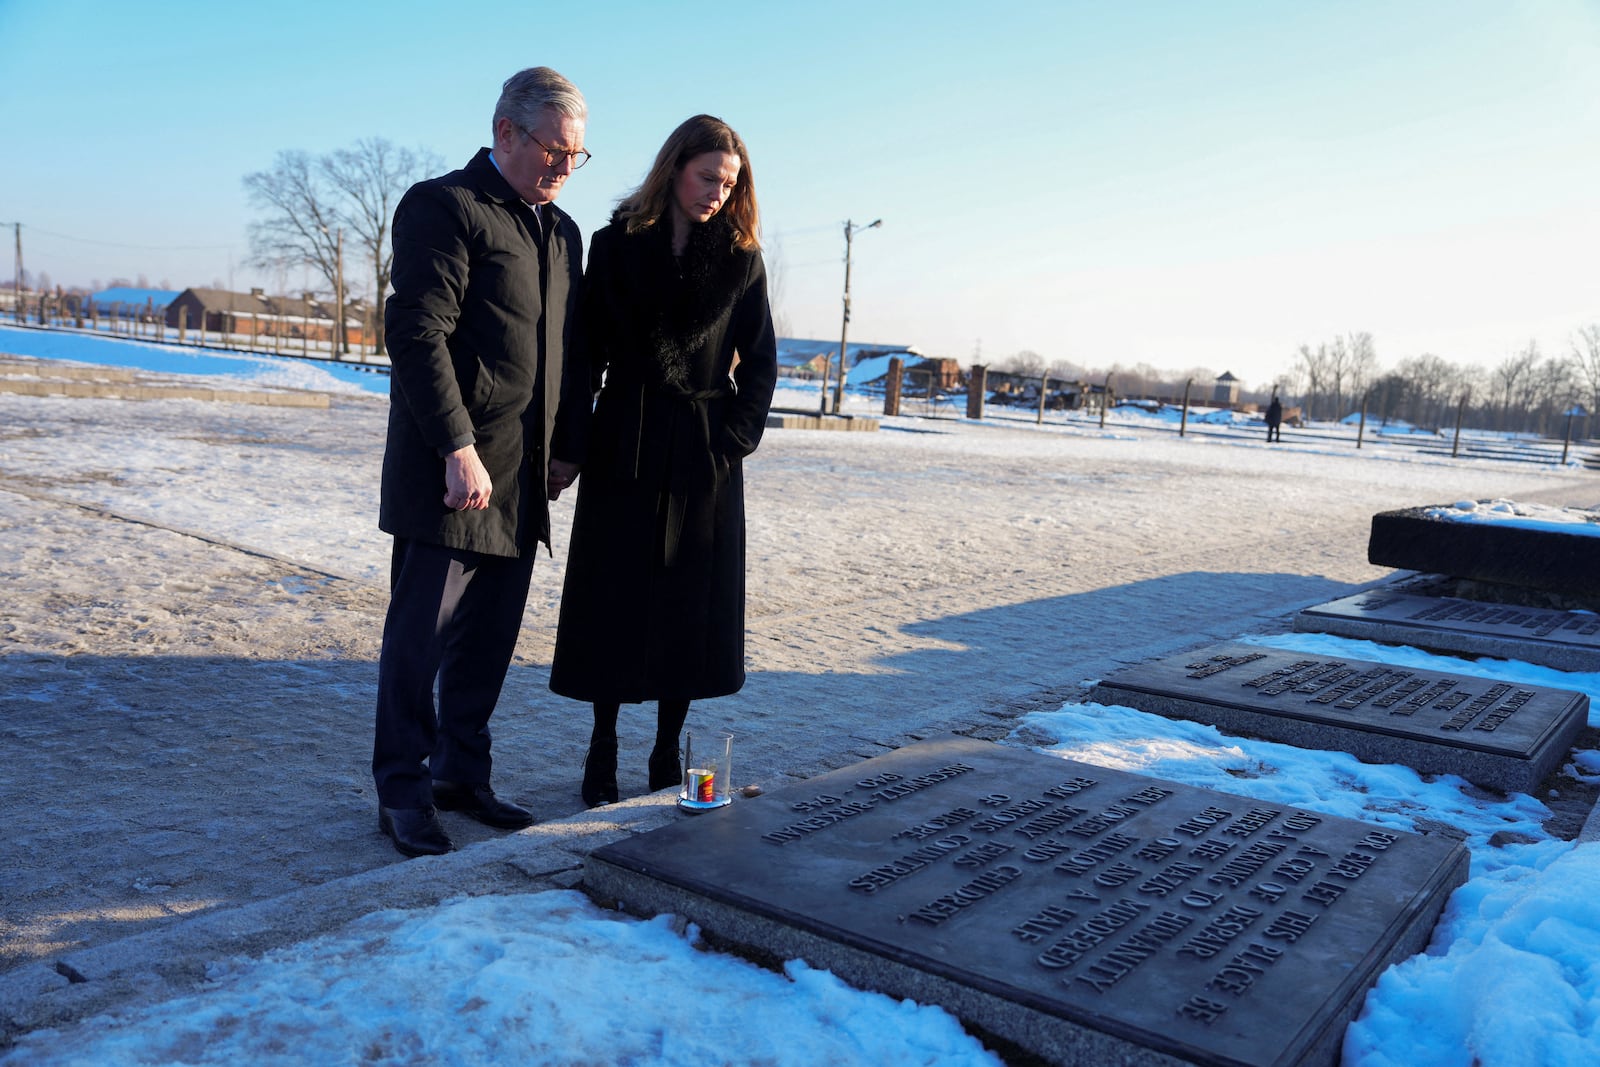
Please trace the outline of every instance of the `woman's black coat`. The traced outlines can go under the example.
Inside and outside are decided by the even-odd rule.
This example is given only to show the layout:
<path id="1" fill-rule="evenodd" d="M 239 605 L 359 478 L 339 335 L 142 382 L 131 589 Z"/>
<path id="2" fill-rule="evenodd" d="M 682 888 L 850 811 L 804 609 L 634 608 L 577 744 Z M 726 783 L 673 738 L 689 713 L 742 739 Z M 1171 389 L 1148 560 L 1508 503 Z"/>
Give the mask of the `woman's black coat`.
<path id="1" fill-rule="evenodd" d="M 673 257 L 665 222 L 630 235 L 617 220 L 594 235 L 579 304 L 578 339 L 599 388 L 579 487 L 550 685 L 555 692 L 589 702 L 700 699 L 736 692 L 744 683 L 745 532 L 741 462 L 760 442 L 776 379 L 776 346 L 760 253 L 735 249 L 729 224 L 719 216 L 693 229 L 683 256 Z"/>

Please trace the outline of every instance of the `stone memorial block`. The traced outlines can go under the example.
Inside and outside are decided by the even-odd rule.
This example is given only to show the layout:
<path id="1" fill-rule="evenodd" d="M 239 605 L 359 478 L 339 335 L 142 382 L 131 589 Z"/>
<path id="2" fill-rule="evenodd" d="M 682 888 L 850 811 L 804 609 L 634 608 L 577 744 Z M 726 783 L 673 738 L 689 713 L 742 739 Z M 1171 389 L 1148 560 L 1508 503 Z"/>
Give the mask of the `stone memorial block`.
<path id="1" fill-rule="evenodd" d="M 1367 591 L 1302 610 L 1295 619 L 1295 629 L 1444 651 L 1517 659 L 1569 671 L 1600 671 L 1600 614 L 1488 603 L 1454 597 L 1427 596 L 1389 589 Z"/>
<path id="2" fill-rule="evenodd" d="M 1336 1063 L 1344 1030 L 1382 969 L 1424 948 L 1447 896 L 1466 879 L 1467 853 L 1458 843 L 953 736 L 915 745 L 594 851 L 585 862 L 585 883 L 594 895 L 643 913 L 677 912 L 714 938 L 777 959 L 803 958 L 860 986 L 946 1008 L 973 1026 L 1053 1063 L 1287 1065 Z"/>
<path id="3" fill-rule="evenodd" d="M 1477 522 L 1446 518 L 1451 509 L 1441 506 L 1413 508 L 1374 514 L 1367 557 L 1372 564 L 1564 594 L 1590 601 L 1600 596 L 1600 540 L 1589 534 L 1565 532 L 1557 525 L 1519 525 L 1514 522 Z"/>
<path id="4" fill-rule="evenodd" d="M 1502 682 L 1363 660 L 1338 658 L 1245 645 L 1221 645 L 1137 665 L 1100 681 L 1089 694 L 1093 701 L 1210 723 L 1224 730 L 1310 748 L 1343 750 L 1367 762 L 1404 764 L 1422 773 L 1453 773 L 1480 785 L 1504 791 L 1530 792 L 1565 759 L 1587 720 L 1589 701 L 1584 694 L 1514 682 Z"/>

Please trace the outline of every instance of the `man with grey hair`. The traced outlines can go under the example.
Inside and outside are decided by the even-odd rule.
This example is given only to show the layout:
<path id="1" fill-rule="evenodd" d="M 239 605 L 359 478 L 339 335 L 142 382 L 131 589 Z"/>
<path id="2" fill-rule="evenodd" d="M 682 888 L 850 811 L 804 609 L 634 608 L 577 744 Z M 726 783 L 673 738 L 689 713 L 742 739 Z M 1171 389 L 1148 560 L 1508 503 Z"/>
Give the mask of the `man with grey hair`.
<path id="1" fill-rule="evenodd" d="M 530 812 L 498 797 L 490 786 L 490 720 L 520 631 L 538 543 L 550 543 L 549 503 L 577 478 L 590 396 L 586 369 L 567 357 L 582 264 L 581 231 L 554 203 L 568 177 L 590 157 L 585 149 L 586 103 L 574 85 L 551 69 L 537 66 L 507 79 L 492 119 L 493 149 L 483 148 L 464 168 L 414 185 L 398 205 L 393 224 L 393 288 L 385 320 L 392 369 L 390 409 L 382 475 L 379 526 L 394 537 L 390 600 L 381 649 L 373 762 L 381 829 L 406 856 L 441 854 L 454 848 L 436 810 L 457 811 L 490 826 L 514 830 L 532 824 Z"/>

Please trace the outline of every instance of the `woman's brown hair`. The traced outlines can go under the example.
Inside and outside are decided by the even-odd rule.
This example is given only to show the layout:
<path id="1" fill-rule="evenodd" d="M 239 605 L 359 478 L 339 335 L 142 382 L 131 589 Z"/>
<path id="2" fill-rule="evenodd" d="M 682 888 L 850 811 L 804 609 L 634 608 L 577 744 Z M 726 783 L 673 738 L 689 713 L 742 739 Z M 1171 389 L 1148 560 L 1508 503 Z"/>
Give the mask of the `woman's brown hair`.
<path id="1" fill-rule="evenodd" d="M 723 121 L 713 116 L 702 114 L 686 120 L 668 136 L 644 181 L 618 204 L 617 213 L 630 235 L 657 224 L 667 211 L 674 178 L 682 167 L 695 157 L 710 152 L 728 152 L 740 159 L 740 171 L 734 188 L 719 213 L 728 217 L 733 227 L 735 247 L 748 251 L 759 249 L 759 214 L 752 170 L 747 149 L 739 135 Z"/>

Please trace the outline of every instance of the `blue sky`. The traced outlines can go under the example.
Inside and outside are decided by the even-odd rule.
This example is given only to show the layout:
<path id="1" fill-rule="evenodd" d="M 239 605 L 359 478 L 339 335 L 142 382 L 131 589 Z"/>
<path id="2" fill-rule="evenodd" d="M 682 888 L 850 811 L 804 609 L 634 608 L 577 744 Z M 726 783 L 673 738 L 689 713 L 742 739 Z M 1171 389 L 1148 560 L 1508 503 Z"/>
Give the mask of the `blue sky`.
<path id="1" fill-rule="evenodd" d="M 1564 352 L 1575 329 L 1600 320 L 1594 252 L 1600 242 L 1600 4 L 1592 0 L 1418 0 L 1414 2 L 842 3 L 711 5 L 670 3 L 217 3 L 0 0 L 0 223 L 22 222 L 26 267 L 69 285 L 144 273 L 154 284 L 277 284 L 247 267 L 250 208 L 240 180 L 285 149 L 328 151 L 372 135 L 432 150 L 457 166 L 485 142 L 499 82 L 518 68 L 544 62 L 570 76 L 589 98 L 592 163 L 569 183 L 560 203 L 591 231 L 641 175 L 668 130 L 703 110 L 728 119 L 749 142 L 784 323 L 795 336 L 838 336 L 845 220 L 885 222 L 854 242 L 852 339 L 915 344 L 926 353 L 995 362 L 1023 348 L 1054 360 L 1230 370 L 1256 385 L 1289 365 L 1296 347 L 1360 329 L 1373 333 L 1382 365 L 1425 352 L 1488 366 L 1535 340 L 1547 354 Z"/>

